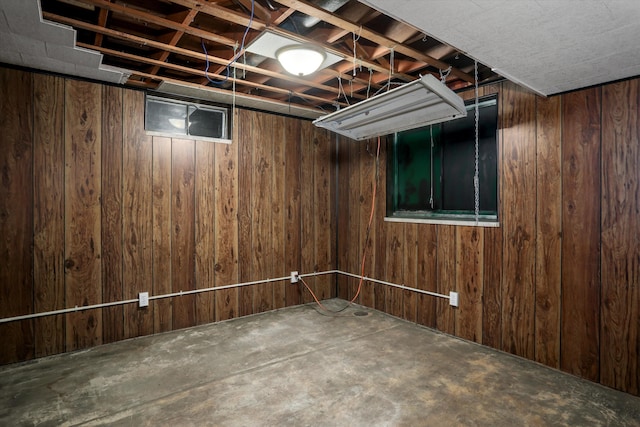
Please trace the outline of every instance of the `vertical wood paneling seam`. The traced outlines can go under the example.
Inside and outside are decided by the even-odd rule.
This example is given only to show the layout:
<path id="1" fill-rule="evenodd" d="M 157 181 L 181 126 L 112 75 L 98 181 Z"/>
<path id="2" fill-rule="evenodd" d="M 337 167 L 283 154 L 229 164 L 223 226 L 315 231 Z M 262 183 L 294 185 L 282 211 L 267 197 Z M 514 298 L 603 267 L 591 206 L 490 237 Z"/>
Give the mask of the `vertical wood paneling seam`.
<path id="1" fill-rule="evenodd" d="M 31 287 L 32 291 L 31 296 L 31 313 L 35 313 L 36 307 L 35 268 L 35 258 L 33 255 L 33 248 L 35 245 L 35 221 L 32 219 L 35 214 L 35 200 L 36 194 L 35 181 L 35 149 L 34 145 L 35 137 L 35 123 L 33 123 L 30 130 L 31 148 L 32 153 L 31 158 L 32 173 L 31 174 L 31 199 L 27 202 L 32 204 L 32 211 L 31 230 L 29 230 L 31 234 L 32 249 L 31 264 Z M 35 98 L 35 83 L 34 74 L 30 73 L 31 86 L 30 100 L 32 120 L 35 120 L 36 111 L 35 110 L 36 105 Z M 34 358 L 37 353 L 35 346 L 37 333 L 35 329 L 36 325 L 35 321 L 31 319 L 34 339 L 34 348 L 33 350 Z"/>
<path id="2" fill-rule="evenodd" d="M 504 248 L 505 248 L 504 240 L 505 236 L 504 227 L 504 184 L 502 180 L 504 173 L 504 155 L 505 149 L 504 145 L 505 141 L 504 134 L 504 104 L 505 82 L 500 83 L 499 94 L 500 101 L 498 122 L 500 127 L 499 134 L 500 153 L 499 172 L 500 179 L 499 180 L 499 198 L 501 218 L 499 219 L 501 222 L 501 241 L 502 239 L 501 250 L 500 283 L 499 289 L 500 301 L 499 313 L 500 321 L 500 326 L 499 349 L 504 348 L 504 335 L 502 332 L 504 322 L 503 311 L 502 307 L 504 302 L 503 275 L 505 264 Z"/>
<path id="3" fill-rule="evenodd" d="M 599 229 L 598 238 L 599 258 L 600 258 L 598 276 L 598 297 L 599 301 L 598 308 L 598 326 L 597 324 L 598 346 L 597 350 L 598 358 L 598 363 L 597 382 L 602 384 L 602 366 L 603 362 L 602 351 L 602 335 L 603 321 L 602 308 L 603 304 L 602 285 L 603 258 L 602 243 L 603 229 L 602 225 L 603 207 L 603 171 L 604 173 L 603 151 L 602 147 L 603 143 L 603 110 L 604 104 L 603 93 L 603 86 L 598 86 L 598 98 L 600 102 L 599 109 L 599 137 L 598 152 L 600 168 L 598 187 L 599 191 Z"/>
<path id="4" fill-rule="evenodd" d="M 533 168 L 535 172 L 535 178 L 534 183 L 535 187 L 534 192 L 534 204 L 535 208 L 533 222 L 533 231 L 532 235 L 534 240 L 533 245 L 534 252 L 533 267 L 534 271 L 533 276 L 533 289 L 532 302 L 533 332 L 534 336 L 532 341 L 533 345 L 532 353 L 533 357 L 532 360 L 536 359 L 537 350 L 536 345 L 536 340 L 537 304 L 537 297 L 538 291 L 537 286 L 538 282 L 537 277 L 538 251 L 536 250 L 537 244 L 538 206 L 539 201 L 538 192 L 538 141 L 539 137 L 538 130 L 539 116 L 538 112 L 539 104 L 539 98 L 536 94 L 536 98 L 534 104 L 534 119 L 533 128 L 535 129 L 534 138 L 534 163 Z"/>

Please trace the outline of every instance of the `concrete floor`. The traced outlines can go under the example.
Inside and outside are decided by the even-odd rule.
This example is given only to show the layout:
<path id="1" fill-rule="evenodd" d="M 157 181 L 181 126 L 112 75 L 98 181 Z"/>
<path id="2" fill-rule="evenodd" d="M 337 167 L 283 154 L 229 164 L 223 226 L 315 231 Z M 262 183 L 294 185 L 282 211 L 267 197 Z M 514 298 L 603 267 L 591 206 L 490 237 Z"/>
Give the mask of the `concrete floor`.
<path id="1" fill-rule="evenodd" d="M 134 339 L 78 352 L 0 368 L 0 426 L 40 425 L 215 426 L 431 426 L 636 426 L 640 425 L 640 398 L 633 397 L 491 349 L 454 338 L 354 305 L 335 318 L 319 314 L 311 304 L 164 334 Z M 345 300 L 331 300 L 326 304 L 335 310 L 346 305 Z"/>

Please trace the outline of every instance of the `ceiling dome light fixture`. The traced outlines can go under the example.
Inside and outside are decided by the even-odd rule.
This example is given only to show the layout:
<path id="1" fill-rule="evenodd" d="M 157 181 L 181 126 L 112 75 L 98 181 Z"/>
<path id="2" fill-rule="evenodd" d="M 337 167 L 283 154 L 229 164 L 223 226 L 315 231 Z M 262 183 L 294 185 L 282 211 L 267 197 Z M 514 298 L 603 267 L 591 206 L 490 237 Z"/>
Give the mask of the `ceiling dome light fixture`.
<path id="1" fill-rule="evenodd" d="M 319 69 L 326 57 L 325 52 L 316 46 L 310 45 L 290 45 L 277 50 L 276 57 L 284 69 L 289 73 L 298 76 L 305 76 L 313 73 Z"/>

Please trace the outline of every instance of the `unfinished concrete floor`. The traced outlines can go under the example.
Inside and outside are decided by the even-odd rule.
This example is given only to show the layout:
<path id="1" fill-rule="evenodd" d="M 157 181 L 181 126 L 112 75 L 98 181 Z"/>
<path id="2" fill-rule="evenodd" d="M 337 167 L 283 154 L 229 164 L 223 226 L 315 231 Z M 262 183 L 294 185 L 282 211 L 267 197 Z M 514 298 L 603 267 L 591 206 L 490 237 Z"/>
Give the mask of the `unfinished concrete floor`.
<path id="1" fill-rule="evenodd" d="M 453 338 L 381 313 L 353 306 L 333 318 L 318 313 L 312 304 L 149 337 L 133 339 L 78 352 L 0 368 L 0 426 L 40 425 L 215 426 L 532 426 L 640 426 L 640 399 L 491 349 Z M 335 310 L 346 305 L 345 300 L 331 300 L 326 304 Z"/>

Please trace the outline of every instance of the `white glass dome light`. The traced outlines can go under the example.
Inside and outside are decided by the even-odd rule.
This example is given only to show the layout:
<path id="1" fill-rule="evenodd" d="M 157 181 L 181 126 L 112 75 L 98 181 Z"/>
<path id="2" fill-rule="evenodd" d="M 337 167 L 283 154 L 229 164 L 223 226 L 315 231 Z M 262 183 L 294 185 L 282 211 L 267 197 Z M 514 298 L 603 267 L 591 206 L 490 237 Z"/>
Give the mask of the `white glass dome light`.
<path id="1" fill-rule="evenodd" d="M 284 69 L 289 73 L 298 76 L 305 76 L 313 73 L 318 70 L 324 61 L 326 56 L 325 52 L 319 48 L 311 45 L 291 45 L 276 50 L 276 57 Z"/>

